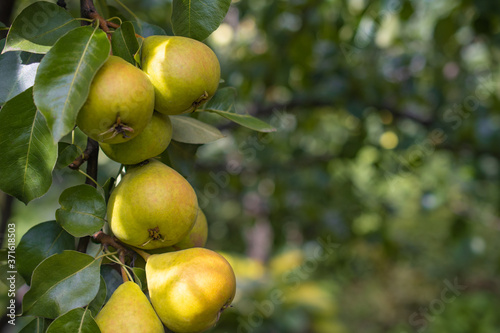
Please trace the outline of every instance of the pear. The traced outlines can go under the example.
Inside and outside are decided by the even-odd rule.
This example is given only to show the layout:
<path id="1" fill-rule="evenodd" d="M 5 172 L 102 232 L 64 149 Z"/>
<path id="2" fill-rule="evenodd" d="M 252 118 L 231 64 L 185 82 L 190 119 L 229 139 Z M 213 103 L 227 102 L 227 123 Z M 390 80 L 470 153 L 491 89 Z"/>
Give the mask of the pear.
<path id="1" fill-rule="evenodd" d="M 139 135 L 132 139 L 123 143 L 115 144 L 100 143 L 100 146 L 104 153 L 111 159 L 117 162 L 128 165 L 140 163 L 145 160 L 160 155 L 168 146 L 172 137 L 172 126 L 169 116 L 154 112 L 153 117 L 146 127 Z"/>
<path id="2" fill-rule="evenodd" d="M 138 285 L 133 282 L 129 281 L 119 286 L 114 292 L 109 300 L 96 317 L 95 320 L 102 333 L 165 333 L 164 328 L 162 323 L 155 312 L 149 301 Z"/>
<path id="3" fill-rule="evenodd" d="M 150 159 L 141 164 L 128 168 L 126 174 L 118 185 L 111 193 L 107 210 L 108 221 L 113 234 L 121 241 L 132 246 L 144 249 L 152 249 L 170 246 L 182 240 L 189 232 L 195 223 L 198 212 L 198 206 L 196 194 L 194 190 L 186 179 L 176 171 L 168 166 L 154 159 Z"/>
<path id="4" fill-rule="evenodd" d="M 92 81 L 88 97 L 78 114 L 76 123 L 81 130 L 92 139 L 110 144 L 124 142 L 138 135 L 147 125 L 150 121 L 154 110 L 154 88 L 148 77 L 144 72 L 117 56 L 111 56 L 98 71 Z"/>
<path id="5" fill-rule="evenodd" d="M 162 322 L 172 331 L 178 333 L 191 333 L 202 332 L 214 326 L 217 322 L 222 311 L 230 305 L 235 296 L 236 282 L 234 273 L 229 263 L 222 256 L 215 252 L 204 248 L 192 248 L 179 251 L 152 255 L 146 258 L 146 275 L 151 303 Z"/>
<path id="6" fill-rule="evenodd" d="M 202 42 L 189 38 L 177 36 L 148 36 L 142 44 L 142 70 L 148 74 L 155 88 L 155 109 L 163 114 L 174 115 L 195 111 L 197 107 L 205 102 L 215 94 L 220 80 L 220 64 L 214 52 Z"/>

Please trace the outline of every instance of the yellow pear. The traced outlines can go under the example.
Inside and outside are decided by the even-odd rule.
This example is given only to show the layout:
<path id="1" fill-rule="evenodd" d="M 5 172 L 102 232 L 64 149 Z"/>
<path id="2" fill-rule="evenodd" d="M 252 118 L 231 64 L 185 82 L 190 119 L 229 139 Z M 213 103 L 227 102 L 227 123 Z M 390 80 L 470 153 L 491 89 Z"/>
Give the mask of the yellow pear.
<path id="1" fill-rule="evenodd" d="M 154 110 L 154 87 L 146 74 L 142 71 L 121 58 L 116 56 L 110 56 L 96 74 L 91 84 L 88 98 L 78 114 L 76 123 L 81 130 L 91 138 L 99 142 L 112 143 L 119 143 L 124 142 L 138 135 L 150 121 Z"/>
<path id="2" fill-rule="evenodd" d="M 168 146 L 172 137 L 172 126 L 169 116 L 154 112 L 153 117 L 146 127 L 139 135 L 132 139 L 123 143 L 115 144 L 100 143 L 100 146 L 104 153 L 111 159 L 117 162 L 128 165 L 139 163 L 147 159 L 160 155 Z"/>
<path id="3" fill-rule="evenodd" d="M 165 333 L 164 328 L 162 323 L 155 312 L 149 301 L 138 285 L 133 282 L 129 281 L 119 286 L 114 292 L 109 300 L 97 315 L 95 320 L 102 333 Z"/>
<path id="4" fill-rule="evenodd" d="M 142 70 L 148 74 L 155 88 L 155 109 L 163 114 L 173 115 L 195 111 L 197 107 L 205 102 L 215 94 L 220 80 L 220 64 L 214 52 L 202 42 L 189 38 L 177 36 L 148 36 L 142 44 Z"/>
<path id="5" fill-rule="evenodd" d="M 175 170 L 156 160 L 152 159 L 128 168 L 127 172 L 119 184 L 112 192 L 108 203 L 107 214 L 110 227 L 114 235 L 122 242 L 143 249 L 152 249 L 170 246 L 182 240 L 189 232 L 195 223 L 198 212 L 198 206 L 196 193 L 187 180 Z"/>
<path id="6" fill-rule="evenodd" d="M 172 331 L 178 333 L 191 333 L 202 332 L 214 326 L 217 322 L 222 311 L 230 305 L 235 295 L 236 285 L 235 275 L 229 263 L 220 255 L 213 251 L 202 248 L 192 248 L 179 251 L 152 255 L 146 258 L 146 275 L 151 303 L 163 323 Z"/>

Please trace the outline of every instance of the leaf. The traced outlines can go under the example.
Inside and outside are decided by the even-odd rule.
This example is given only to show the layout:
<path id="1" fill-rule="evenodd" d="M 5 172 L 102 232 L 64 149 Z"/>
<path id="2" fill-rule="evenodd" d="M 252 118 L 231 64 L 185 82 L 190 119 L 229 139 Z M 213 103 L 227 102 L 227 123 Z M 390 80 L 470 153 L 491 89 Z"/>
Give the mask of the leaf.
<path id="1" fill-rule="evenodd" d="M 25 8 L 14 20 L 7 36 L 6 47 L 4 52 L 18 50 L 27 51 L 35 53 L 46 53 L 58 39 L 68 32 L 76 28 L 80 27 L 80 22 L 76 20 L 64 9 L 53 3 L 42 1 L 38 1 Z"/>
<path id="2" fill-rule="evenodd" d="M 136 53 L 139 48 L 139 44 L 135 35 L 134 25 L 128 21 L 122 23 L 120 27 L 113 33 L 111 42 L 113 54 L 122 58 L 130 63 L 135 66 L 134 54 Z"/>
<path id="3" fill-rule="evenodd" d="M 46 259 L 39 264 L 33 273 L 31 289 L 25 295 L 23 299 L 23 315 L 29 315 L 40 316 L 52 319 L 70 310 L 87 305 L 90 301 L 94 299 L 99 289 L 99 270 L 101 259 L 97 260 L 90 256 L 76 251 L 64 251 L 63 253 L 54 255 Z"/>
<path id="4" fill-rule="evenodd" d="M 54 141 L 59 141 L 62 137 L 73 129 L 78 112 L 86 100 L 88 95 L 91 82 L 95 74 L 109 56 L 110 44 L 104 32 L 96 27 L 86 26 L 72 30 L 57 41 L 40 63 L 35 80 L 34 91 L 35 104 L 44 115 L 51 130 Z"/>
<path id="5" fill-rule="evenodd" d="M 108 19 L 110 18 L 109 11 L 106 0 L 95 0 L 94 3 L 97 11 L 103 18 Z"/>
<path id="6" fill-rule="evenodd" d="M 105 281 L 107 289 L 106 299 L 106 303 L 107 302 L 114 292 L 123 282 L 123 280 L 121 274 L 116 271 L 111 265 L 102 265 L 101 268 L 101 274 Z"/>
<path id="7" fill-rule="evenodd" d="M 39 64 L 37 63 L 27 63 L 30 59 L 26 60 L 26 56 L 28 53 L 17 51 L 13 52 L 8 52 L 0 54 L 0 77 L 2 78 L 0 81 L 0 106 L 15 96 L 24 91 L 33 85 L 37 69 Z"/>
<path id="8" fill-rule="evenodd" d="M 99 333 L 101 332 L 97 324 L 93 318 L 89 309 L 75 308 L 62 315 L 53 321 L 49 326 L 46 333 L 59 333 L 63 332 L 82 333 Z"/>
<path id="9" fill-rule="evenodd" d="M 232 0 L 173 0 L 172 7 L 172 24 L 175 35 L 188 37 L 202 41 L 208 37 L 211 33 L 217 29 L 222 22 L 228 11 Z"/>
<path id="10" fill-rule="evenodd" d="M 138 23 L 141 32 L 140 35 L 145 38 L 154 35 L 167 35 L 167 34 L 164 29 L 156 25 L 148 23 L 144 21 L 140 20 Z"/>
<path id="11" fill-rule="evenodd" d="M 196 158 L 196 154 L 197 150 L 201 145 L 189 144 L 182 143 L 175 141 L 171 141 L 171 142 L 165 151 L 161 154 L 159 159 L 164 163 L 172 167 L 182 175 L 185 177 L 187 177 L 192 173 L 194 166 Z"/>
<path id="12" fill-rule="evenodd" d="M 30 285 L 32 273 L 36 266 L 46 258 L 57 253 L 61 253 L 65 250 L 75 250 L 75 239 L 65 231 L 54 221 L 48 221 L 36 225 L 27 231 L 22 237 L 16 251 L 18 257 L 17 266 L 18 271 L 28 284 Z"/>
<path id="13" fill-rule="evenodd" d="M 104 199 L 95 188 L 89 185 L 83 184 L 65 189 L 58 200 L 61 206 L 56 212 L 56 220 L 67 232 L 76 237 L 82 237 L 94 234 L 102 228 L 105 222 L 104 218 L 106 214 L 106 204 Z"/>
<path id="14" fill-rule="evenodd" d="M 224 137 L 222 133 L 216 128 L 211 125 L 202 122 L 196 119 L 186 116 L 170 116 L 173 130 L 172 139 L 179 142 L 193 144 L 203 144 L 212 142 Z"/>
<path id="15" fill-rule="evenodd" d="M 89 303 L 88 307 L 89 309 L 92 313 L 94 317 L 96 316 L 101 309 L 105 303 L 107 294 L 107 288 L 106 283 L 103 277 L 101 275 L 100 278 L 100 283 L 98 292 L 95 298 Z"/>
<path id="16" fill-rule="evenodd" d="M 55 167 L 57 169 L 62 169 L 66 167 L 70 164 L 81 154 L 82 154 L 82 149 L 75 145 L 63 142 L 59 142 L 58 145 L 58 156 L 57 161 Z"/>
<path id="17" fill-rule="evenodd" d="M 276 131 L 276 129 L 263 121 L 248 114 L 239 114 L 234 112 L 234 105 L 236 93 L 235 89 L 231 87 L 227 87 L 219 90 L 212 99 L 207 102 L 201 111 L 205 111 L 217 114 L 240 125 L 256 131 L 268 133 Z"/>
<path id="18" fill-rule="evenodd" d="M 44 318 L 38 317 L 36 317 L 18 333 L 42 333 L 46 331 L 46 326 L 47 328 L 49 324 L 49 320 Z"/>
<path id="19" fill-rule="evenodd" d="M 137 283 L 141 289 L 141 290 L 146 291 L 147 291 L 147 281 L 145 269 L 137 267 L 133 267 L 132 270 L 133 275 L 134 277 L 135 283 Z"/>
<path id="20" fill-rule="evenodd" d="M 49 189 L 52 182 L 51 172 L 55 164 L 57 156 L 57 146 L 52 140 L 49 129 L 45 120 L 41 113 L 37 111 L 32 99 L 32 89 L 30 88 L 7 102 L 0 111 L 0 175 L 0 189 L 22 201 L 26 204 L 32 200 L 41 196 Z"/>

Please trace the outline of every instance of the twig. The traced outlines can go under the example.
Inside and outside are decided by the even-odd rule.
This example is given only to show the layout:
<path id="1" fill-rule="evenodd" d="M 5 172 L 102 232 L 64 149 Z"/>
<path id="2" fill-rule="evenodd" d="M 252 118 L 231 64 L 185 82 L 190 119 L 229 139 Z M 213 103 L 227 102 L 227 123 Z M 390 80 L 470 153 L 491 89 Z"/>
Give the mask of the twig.
<path id="1" fill-rule="evenodd" d="M 101 29 L 105 32 L 106 32 L 108 39 L 111 41 L 110 29 L 109 28 L 107 22 L 97 11 L 94 5 L 93 0 L 81 0 L 80 3 L 80 7 L 81 17 L 99 21 L 99 25 Z"/>

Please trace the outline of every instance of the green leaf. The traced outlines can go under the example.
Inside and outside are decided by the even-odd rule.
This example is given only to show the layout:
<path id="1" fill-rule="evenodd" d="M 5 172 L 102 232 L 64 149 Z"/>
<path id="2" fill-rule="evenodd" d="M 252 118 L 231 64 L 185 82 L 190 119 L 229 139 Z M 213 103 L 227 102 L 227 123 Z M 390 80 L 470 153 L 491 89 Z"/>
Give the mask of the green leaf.
<path id="1" fill-rule="evenodd" d="M 57 253 L 61 253 L 65 250 L 75 250 L 75 239 L 65 231 L 54 221 L 49 221 L 35 225 L 24 234 L 16 250 L 17 256 L 17 270 L 29 285 L 31 282 L 32 273 L 36 266 L 46 258 Z"/>
<path id="2" fill-rule="evenodd" d="M 187 144 L 175 141 L 171 141 L 171 142 L 165 151 L 161 154 L 159 159 L 164 163 L 172 167 L 173 168 L 185 177 L 188 177 L 192 173 L 194 166 L 196 158 L 196 154 L 197 150 L 201 145 Z"/>
<path id="3" fill-rule="evenodd" d="M 7 102 L 0 111 L 0 175 L 0 189 L 26 203 L 45 194 L 53 181 L 51 173 L 57 158 L 57 146 L 52 140 L 49 129 L 45 120 L 41 113 L 37 111 L 32 99 L 32 89 L 30 88 Z"/>
<path id="4" fill-rule="evenodd" d="M 107 290 L 106 283 L 103 277 L 101 275 L 100 278 L 100 283 L 98 292 L 95 298 L 89 303 L 88 307 L 89 309 L 92 313 L 94 317 L 96 316 L 101 309 L 105 303 L 107 294 Z"/>
<path id="5" fill-rule="evenodd" d="M 59 333 L 63 332 L 82 333 L 99 333 L 101 332 L 97 324 L 93 318 L 89 309 L 76 308 L 62 315 L 53 321 L 49 326 L 46 333 Z"/>
<path id="6" fill-rule="evenodd" d="M 106 299 L 106 303 L 107 302 L 114 292 L 123 282 L 123 280 L 121 274 L 117 272 L 118 271 L 113 268 L 113 266 L 104 264 L 105 265 L 101 265 L 101 274 L 105 281 L 107 289 Z"/>
<path id="7" fill-rule="evenodd" d="M 46 259 L 39 264 L 33 273 L 31 289 L 25 295 L 23 299 L 23 315 L 29 315 L 40 316 L 52 319 L 70 310 L 87 305 L 90 301 L 94 299 L 99 289 L 99 270 L 101 259 L 95 259 L 89 255 L 74 251 L 64 251 L 63 253 L 54 255 Z"/>
<path id="8" fill-rule="evenodd" d="M 133 267 L 132 270 L 132 271 L 134 278 L 135 281 L 143 291 L 147 291 L 147 281 L 145 269 L 137 267 Z"/>
<path id="9" fill-rule="evenodd" d="M 103 18 L 108 19 L 110 18 L 110 15 L 106 0 L 98 0 L 94 1 L 94 3 L 95 6 L 97 11 Z"/>
<path id="10" fill-rule="evenodd" d="M 13 52 L 8 52 L 0 54 L 0 77 L 2 78 L 0 81 L 0 106 L 15 96 L 32 86 L 33 86 L 36 73 L 39 63 L 32 63 L 26 64 L 23 60 L 24 52 L 17 51 Z"/>
<path id="11" fill-rule="evenodd" d="M 21 50 L 36 53 L 46 53 L 58 39 L 68 32 L 76 28 L 80 27 L 80 23 L 71 16 L 67 11 L 53 3 L 42 1 L 38 1 L 25 8 L 15 19 L 8 33 L 5 51 Z"/>
<path id="12" fill-rule="evenodd" d="M 170 116 L 173 130 L 172 139 L 179 142 L 193 144 L 203 144 L 212 142 L 224 137 L 222 133 L 216 128 L 211 125 L 202 122 L 196 119 L 186 116 Z"/>
<path id="13" fill-rule="evenodd" d="M 112 46 L 113 54 L 122 58 L 130 63 L 135 66 L 134 54 L 136 53 L 139 48 L 139 44 L 135 35 L 134 25 L 128 21 L 127 22 L 123 22 L 121 26 L 113 33 L 111 42 Z"/>
<path id="14" fill-rule="evenodd" d="M 82 149 L 75 145 L 63 142 L 59 142 L 58 145 L 58 156 L 55 168 L 58 169 L 62 169 L 66 167 L 70 164 L 81 154 L 82 154 Z"/>
<path id="15" fill-rule="evenodd" d="M 164 29 L 156 25 L 148 23 L 144 21 L 140 20 L 138 24 L 140 27 L 140 31 L 141 31 L 140 35 L 145 38 L 154 35 L 167 35 L 167 34 Z"/>
<path id="16" fill-rule="evenodd" d="M 40 63 L 35 80 L 34 91 L 35 104 L 44 115 L 51 130 L 54 141 L 59 141 L 62 137 L 73 129 L 78 112 L 86 100 L 88 95 L 91 82 L 95 74 L 109 56 L 110 44 L 104 32 L 96 27 L 86 26 L 72 30 L 57 41 Z"/>
<path id="17" fill-rule="evenodd" d="M 58 200 L 61 206 L 56 212 L 56 220 L 67 232 L 76 237 L 82 237 L 94 234 L 102 228 L 105 222 L 104 218 L 106 214 L 106 204 L 104 199 L 95 188 L 89 185 L 83 184 L 65 189 Z"/>
<path id="18" fill-rule="evenodd" d="M 49 324 L 49 320 L 44 318 L 38 317 L 36 317 L 18 333 L 44 333 Z"/>
<path id="19" fill-rule="evenodd" d="M 188 37 L 202 41 L 208 37 L 211 33 L 217 29 L 222 22 L 228 11 L 231 1 L 232 0 L 173 0 L 172 19 L 172 24 L 175 35 Z"/>
<path id="20" fill-rule="evenodd" d="M 256 131 L 267 133 L 276 131 L 276 129 L 263 121 L 248 114 L 241 114 L 235 113 L 234 108 L 236 90 L 230 86 L 219 90 L 211 100 L 206 103 L 201 111 L 205 111 L 217 114 L 240 125 Z"/>

